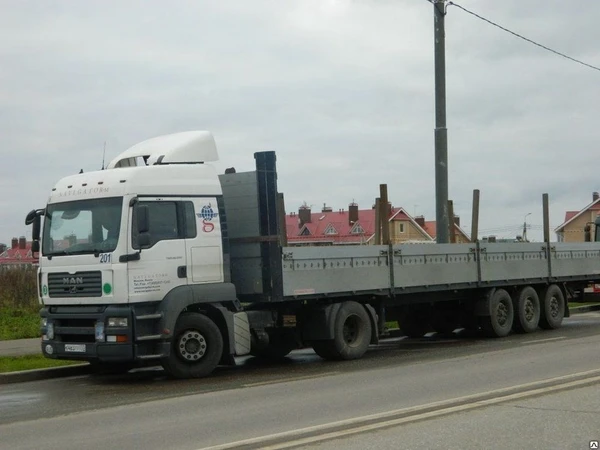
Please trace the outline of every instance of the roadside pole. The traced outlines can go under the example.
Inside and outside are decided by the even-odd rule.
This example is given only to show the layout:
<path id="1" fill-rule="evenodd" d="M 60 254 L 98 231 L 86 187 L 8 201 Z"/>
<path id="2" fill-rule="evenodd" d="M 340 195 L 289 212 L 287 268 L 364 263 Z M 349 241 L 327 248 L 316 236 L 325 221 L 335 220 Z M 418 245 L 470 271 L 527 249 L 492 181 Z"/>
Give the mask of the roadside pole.
<path id="1" fill-rule="evenodd" d="M 434 54 L 435 76 L 435 171 L 436 193 L 436 234 L 438 243 L 449 243 L 448 187 L 448 169 L 446 111 L 445 61 L 445 0 L 433 0 L 434 16 Z"/>

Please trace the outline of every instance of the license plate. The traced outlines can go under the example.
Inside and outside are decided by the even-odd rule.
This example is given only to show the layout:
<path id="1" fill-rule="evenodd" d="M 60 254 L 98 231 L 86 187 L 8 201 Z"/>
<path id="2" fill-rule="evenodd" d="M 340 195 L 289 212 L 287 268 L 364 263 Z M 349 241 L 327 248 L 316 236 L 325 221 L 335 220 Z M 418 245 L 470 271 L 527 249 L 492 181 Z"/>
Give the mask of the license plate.
<path id="1" fill-rule="evenodd" d="M 65 352 L 86 353 L 86 345 L 84 344 L 65 344 L 64 349 Z"/>

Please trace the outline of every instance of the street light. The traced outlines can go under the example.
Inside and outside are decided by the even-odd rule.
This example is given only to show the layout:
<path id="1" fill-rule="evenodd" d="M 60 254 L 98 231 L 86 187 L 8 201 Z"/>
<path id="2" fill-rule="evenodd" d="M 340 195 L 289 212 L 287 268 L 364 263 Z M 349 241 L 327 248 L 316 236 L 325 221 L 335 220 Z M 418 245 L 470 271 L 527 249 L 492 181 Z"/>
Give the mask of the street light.
<path id="1" fill-rule="evenodd" d="M 524 218 L 523 231 L 523 240 L 524 242 L 528 242 L 527 237 L 527 225 L 526 221 L 528 216 L 532 214 L 531 212 L 529 213 L 527 213 Z"/>

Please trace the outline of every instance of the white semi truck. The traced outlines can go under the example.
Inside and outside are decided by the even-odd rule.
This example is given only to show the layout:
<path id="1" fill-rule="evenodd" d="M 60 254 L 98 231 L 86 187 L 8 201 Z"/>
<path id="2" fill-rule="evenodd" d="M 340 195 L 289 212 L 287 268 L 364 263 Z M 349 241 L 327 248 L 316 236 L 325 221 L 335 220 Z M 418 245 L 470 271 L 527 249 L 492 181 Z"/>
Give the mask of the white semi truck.
<path id="1" fill-rule="evenodd" d="M 311 347 L 325 359 L 359 359 L 384 333 L 386 321 L 397 320 L 403 333 L 416 338 L 430 331 L 449 332 L 460 327 L 474 328 L 491 337 L 560 327 L 568 311 L 568 297 L 592 282 L 600 282 L 600 242 L 572 243 L 504 243 L 369 245 L 316 247 L 286 247 L 282 196 L 278 193 L 274 151 L 255 153 L 256 171 L 237 173 L 232 169 L 219 176 L 211 163 L 218 160 L 217 148 L 210 132 L 194 131 L 158 137 L 133 146 L 110 162 L 105 170 L 77 174 L 61 179 L 53 188 L 45 208 L 29 212 L 25 223 L 33 225 L 34 250 L 39 250 L 39 289 L 42 323 L 42 350 L 45 357 L 88 361 L 102 368 L 119 371 L 142 365 L 162 365 L 170 375 L 180 378 L 207 376 L 220 364 L 235 364 L 234 356 L 250 354 L 278 358 L 298 347 Z"/>

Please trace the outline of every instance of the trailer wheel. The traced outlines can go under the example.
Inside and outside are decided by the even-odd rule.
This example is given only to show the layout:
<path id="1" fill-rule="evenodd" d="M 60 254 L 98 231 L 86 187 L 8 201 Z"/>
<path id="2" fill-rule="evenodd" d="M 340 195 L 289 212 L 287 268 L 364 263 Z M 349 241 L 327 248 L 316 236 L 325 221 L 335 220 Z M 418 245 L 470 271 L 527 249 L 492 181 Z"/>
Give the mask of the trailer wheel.
<path id="1" fill-rule="evenodd" d="M 363 356 L 367 349 L 371 339 L 372 327 L 368 314 L 362 305 L 353 301 L 347 301 L 342 304 L 336 316 L 334 324 L 334 340 L 318 341 L 313 342 L 313 348 L 318 355 L 326 359 L 341 360 L 348 360 L 357 359 Z"/>
<path id="2" fill-rule="evenodd" d="M 541 328 L 548 329 L 554 329 L 559 328 L 562 324 L 565 312 L 565 301 L 563 293 L 559 286 L 554 284 L 549 286 L 544 293 L 541 307 L 541 311 L 539 324 Z"/>
<path id="3" fill-rule="evenodd" d="M 422 305 L 415 305 L 410 307 L 406 307 L 399 313 L 398 322 L 401 333 L 409 337 L 414 338 L 423 337 L 429 330 L 428 312 L 426 311 L 429 309 Z"/>
<path id="4" fill-rule="evenodd" d="M 172 376 L 176 378 L 197 378 L 209 375 L 216 367 L 220 361 L 223 350 L 223 341 L 221 333 L 218 327 L 211 319 L 204 315 L 195 313 L 184 313 L 178 319 L 176 325 L 169 356 L 162 361 L 163 368 Z"/>
<path id="5" fill-rule="evenodd" d="M 333 345 L 331 340 L 323 340 L 319 341 L 313 341 L 311 344 L 313 349 L 318 356 L 324 359 L 329 360 L 333 360 L 337 359 L 334 352 Z"/>
<path id="6" fill-rule="evenodd" d="M 528 286 L 523 288 L 518 292 L 514 302 L 515 318 L 513 324 L 513 328 L 516 332 L 525 333 L 534 332 L 538 326 L 540 318 L 540 303 L 539 298 L 534 288 Z"/>
<path id="7" fill-rule="evenodd" d="M 490 315 L 481 317 L 481 326 L 486 336 L 491 337 L 502 337 L 507 336 L 510 332 L 513 324 L 514 316 L 514 310 L 512 300 L 507 291 L 503 289 L 497 289 L 493 294 L 490 300 Z"/>

